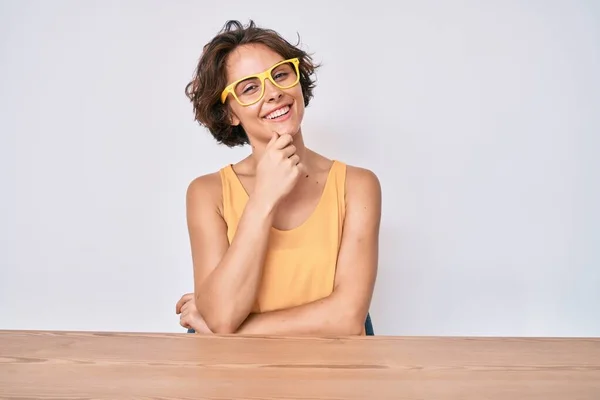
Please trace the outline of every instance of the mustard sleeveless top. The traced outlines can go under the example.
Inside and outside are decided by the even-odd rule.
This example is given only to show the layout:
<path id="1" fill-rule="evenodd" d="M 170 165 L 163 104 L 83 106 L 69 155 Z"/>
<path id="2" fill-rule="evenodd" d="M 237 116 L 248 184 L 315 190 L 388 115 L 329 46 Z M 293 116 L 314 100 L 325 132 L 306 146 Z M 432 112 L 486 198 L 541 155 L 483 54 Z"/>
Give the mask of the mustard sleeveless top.
<path id="1" fill-rule="evenodd" d="M 327 178 L 322 195 L 316 207 L 307 220 L 298 227 L 291 230 L 282 230 L 272 227 L 270 233 L 262 280 L 257 299 L 252 312 L 259 313 L 288 308 L 308 303 L 329 296 L 333 289 L 338 253 L 340 248 L 345 211 L 345 191 L 346 165 L 338 161 L 334 161 Z M 220 170 L 223 192 L 223 215 L 228 228 L 227 234 L 230 245 L 234 237 L 238 224 L 248 200 L 248 194 L 230 164 Z"/>

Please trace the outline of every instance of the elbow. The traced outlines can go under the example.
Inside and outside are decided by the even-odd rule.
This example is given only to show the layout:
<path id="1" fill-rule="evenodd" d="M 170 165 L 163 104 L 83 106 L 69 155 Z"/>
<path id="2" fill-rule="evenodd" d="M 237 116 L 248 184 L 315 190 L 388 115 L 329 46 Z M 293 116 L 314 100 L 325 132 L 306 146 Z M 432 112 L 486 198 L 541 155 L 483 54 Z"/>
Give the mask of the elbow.
<path id="1" fill-rule="evenodd" d="M 340 323 L 340 327 L 342 327 L 344 335 L 351 336 L 362 336 L 365 332 L 365 322 L 366 318 L 362 312 L 351 312 L 345 313 L 343 323 Z"/>
<path id="2" fill-rule="evenodd" d="M 360 321 L 359 319 L 353 318 L 348 321 L 348 322 L 345 327 L 345 331 L 344 333 L 349 336 L 359 336 L 363 335 L 364 331 L 364 321 Z"/>
<path id="3" fill-rule="evenodd" d="M 213 334 L 232 334 L 236 332 L 239 327 L 239 323 L 236 322 L 237 320 L 233 311 L 208 305 L 205 312 L 201 311 L 200 313 L 202 316 L 206 325 Z"/>
<path id="4" fill-rule="evenodd" d="M 330 334 L 337 336 L 359 336 L 363 335 L 364 331 L 364 325 L 353 319 L 348 318 L 343 321 L 339 321 L 333 326 L 331 326 Z"/>
<path id="5" fill-rule="evenodd" d="M 345 336 L 361 336 L 365 334 L 365 324 L 367 311 L 363 311 L 363 305 L 355 302 L 356 301 L 344 299 L 338 296 L 335 309 L 332 314 L 338 317 L 330 321 L 334 323 L 330 326 L 335 332 L 337 334 Z"/>
<path id="6" fill-rule="evenodd" d="M 215 319 L 211 321 L 206 321 L 207 325 L 213 334 L 231 334 L 235 333 L 238 327 L 232 323 L 231 319 L 223 318 L 218 318 L 220 319 Z"/>

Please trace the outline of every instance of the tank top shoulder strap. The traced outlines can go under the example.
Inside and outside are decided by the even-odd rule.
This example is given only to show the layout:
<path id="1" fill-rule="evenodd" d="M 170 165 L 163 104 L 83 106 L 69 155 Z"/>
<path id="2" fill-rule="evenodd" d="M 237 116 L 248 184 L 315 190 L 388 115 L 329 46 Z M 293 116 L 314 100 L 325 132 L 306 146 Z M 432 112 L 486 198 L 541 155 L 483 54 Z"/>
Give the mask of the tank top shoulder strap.
<path id="1" fill-rule="evenodd" d="M 340 232 L 340 234 L 342 230 L 346 212 L 346 176 L 347 166 L 345 163 L 335 160 L 332 166 L 331 177 L 332 181 L 331 184 L 331 189 L 329 190 L 334 190 L 335 192 L 337 203 L 338 217 Z"/>
<path id="2" fill-rule="evenodd" d="M 223 217 L 228 227 L 229 238 L 232 240 L 232 236 L 236 229 L 248 199 L 248 196 L 244 188 L 230 163 L 219 170 L 222 187 L 223 211 Z"/>

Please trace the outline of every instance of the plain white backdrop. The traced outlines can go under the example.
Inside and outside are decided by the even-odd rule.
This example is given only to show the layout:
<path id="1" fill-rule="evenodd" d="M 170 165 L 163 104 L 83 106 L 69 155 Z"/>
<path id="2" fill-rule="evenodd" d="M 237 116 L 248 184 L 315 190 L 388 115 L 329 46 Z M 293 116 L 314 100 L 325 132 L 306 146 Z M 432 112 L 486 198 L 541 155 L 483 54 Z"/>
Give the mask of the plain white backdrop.
<path id="1" fill-rule="evenodd" d="M 0 329 L 34 329 L 183 332 L 174 311 L 179 296 L 192 290 L 192 269 L 185 219 L 185 191 L 190 180 L 246 156 L 248 149 L 219 146 L 193 119 L 191 106 L 183 94 L 204 44 L 230 19 L 253 20 L 277 31 L 294 43 L 299 33 L 303 45 L 320 64 L 317 89 L 304 123 L 305 140 L 311 148 L 333 158 L 371 169 L 380 177 L 384 193 L 379 274 L 371 310 L 377 334 L 432 335 L 600 336 L 600 77 L 600 3 L 593 1 L 319 1 L 285 2 L 232 0 L 218 5 L 213 1 L 0 1 L 0 267 Z"/>

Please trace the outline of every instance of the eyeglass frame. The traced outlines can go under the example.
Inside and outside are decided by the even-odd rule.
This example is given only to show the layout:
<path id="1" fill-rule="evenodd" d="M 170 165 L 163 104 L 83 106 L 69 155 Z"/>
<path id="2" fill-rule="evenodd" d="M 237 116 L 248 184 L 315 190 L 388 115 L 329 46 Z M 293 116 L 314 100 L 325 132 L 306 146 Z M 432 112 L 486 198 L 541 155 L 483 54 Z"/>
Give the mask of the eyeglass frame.
<path id="1" fill-rule="evenodd" d="M 237 80 L 226 87 L 221 94 L 221 102 L 224 104 L 230 92 L 238 103 L 245 107 L 258 103 L 264 96 L 265 90 L 265 80 L 267 79 L 277 87 L 281 89 L 288 89 L 298 84 L 300 80 L 300 74 L 299 67 L 300 61 L 297 57 L 278 62 L 274 65 L 262 73 L 250 75 Z M 235 86 L 239 83 L 250 78 L 258 78 L 261 83 L 261 93 L 257 99 L 249 103 L 242 103 L 235 92 Z M 295 82 L 288 86 L 282 86 L 276 83 L 271 76 L 271 72 L 276 68 L 285 63 L 291 63 L 294 65 L 297 77 Z"/>

